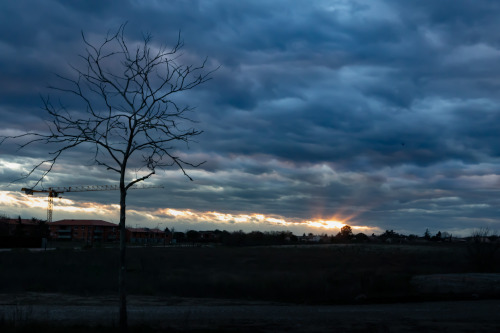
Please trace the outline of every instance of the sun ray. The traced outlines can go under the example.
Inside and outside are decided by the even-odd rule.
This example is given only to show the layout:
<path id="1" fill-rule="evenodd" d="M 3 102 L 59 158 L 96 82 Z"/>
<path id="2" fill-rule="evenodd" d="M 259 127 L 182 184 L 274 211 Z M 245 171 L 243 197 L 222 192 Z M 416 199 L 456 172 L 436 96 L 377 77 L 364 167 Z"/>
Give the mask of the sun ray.
<path id="1" fill-rule="evenodd" d="M 354 230 L 361 232 L 372 232 L 379 231 L 377 227 L 361 225 L 355 221 L 355 215 L 345 216 L 337 214 L 328 218 L 301 219 L 295 218 L 287 218 L 283 216 L 258 213 L 228 213 L 216 211 L 199 211 L 188 209 L 161 208 L 152 210 L 145 208 L 129 208 L 128 213 L 130 217 L 129 221 L 139 220 L 144 223 L 156 224 L 160 221 L 171 221 L 168 223 L 188 223 L 194 228 L 195 223 L 217 225 L 221 225 L 220 229 L 225 225 L 230 225 L 234 227 L 239 225 L 243 228 L 268 230 L 270 228 L 283 228 L 297 230 L 315 230 L 319 232 L 338 232 L 343 226 L 348 225 Z M 85 216 L 90 216 L 113 221 L 119 212 L 119 204 L 102 204 L 86 201 L 77 201 L 65 198 L 58 198 L 53 210 L 66 218 L 70 217 L 79 219 Z M 27 209 L 38 212 L 43 216 L 47 208 L 47 197 L 30 196 L 11 191 L 0 191 L 0 212 L 15 209 Z"/>

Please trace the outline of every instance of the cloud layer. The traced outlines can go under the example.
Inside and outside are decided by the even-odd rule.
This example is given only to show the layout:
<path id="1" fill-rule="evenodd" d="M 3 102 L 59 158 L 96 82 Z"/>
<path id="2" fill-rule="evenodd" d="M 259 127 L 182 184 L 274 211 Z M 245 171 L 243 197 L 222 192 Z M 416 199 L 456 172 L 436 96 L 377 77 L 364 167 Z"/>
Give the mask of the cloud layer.
<path id="1" fill-rule="evenodd" d="M 210 68 L 221 66 L 209 83 L 178 97 L 196 108 L 194 115 L 204 134 L 188 147 L 178 147 L 192 161 L 207 161 L 200 169 L 190 170 L 195 182 L 190 182 L 173 168 L 155 177 L 154 182 L 167 185 L 162 192 L 142 194 L 131 201 L 132 208 L 140 211 L 169 209 L 228 214 L 262 214 L 300 222 L 342 216 L 352 224 L 421 234 L 427 229 L 459 232 L 480 227 L 498 228 L 500 166 L 499 162 L 500 104 L 500 51 L 498 38 L 500 6 L 496 1 L 343 1 L 175 1 L 22 1 L 0 3 L 0 115 L 2 120 L 1 135 L 44 129 L 40 95 L 55 94 L 46 87 L 58 83 L 56 74 L 70 75 L 70 64 L 79 66 L 78 54 L 83 51 L 82 30 L 91 42 L 100 42 L 107 33 L 127 21 L 127 36 L 131 42 L 139 40 L 146 31 L 152 34 L 154 43 L 173 44 L 180 30 L 185 44 L 182 53 L 186 62 L 198 63 L 207 57 Z M 92 164 L 92 156 L 76 150 L 64 157 L 48 181 L 52 185 L 102 184 L 116 181 L 113 175 Z M 36 147 L 16 152 L 14 143 L 0 146 L 0 180 L 5 186 L 36 160 L 45 157 L 49 147 Z M 92 197 L 104 204 L 113 204 L 114 197 L 107 193 Z M 17 214 L 16 209 L 5 208 L 5 214 Z M 75 193 L 72 198 L 90 200 Z"/>

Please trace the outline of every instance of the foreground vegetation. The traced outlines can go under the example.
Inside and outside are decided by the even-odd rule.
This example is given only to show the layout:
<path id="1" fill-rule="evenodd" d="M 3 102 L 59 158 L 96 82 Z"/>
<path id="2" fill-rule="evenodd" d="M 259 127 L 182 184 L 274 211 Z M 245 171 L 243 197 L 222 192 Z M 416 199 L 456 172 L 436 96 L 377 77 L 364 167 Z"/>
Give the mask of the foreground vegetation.
<path id="1" fill-rule="evenodd" d="M 252 300 L 263 300 L 309 304 L 326 304 L 349 303 L 360 300 L 373 302 L 410 300 L 416 297 L 409 282 L 412 276 L 426 274 L 475 272 L 479 271 L 500 272 L 500 266 L 496 252 L 485 262 L 478 263 L 477 253 L 484 257 L 484 252 L 472 252 L 470 244 L 431 243 L 417 245 L 371 244 L 306 245 L 298 246 L 227 247 L 223 246 L 201 247 L 190 247 L 130 248 L 128 254 L 128 289 L 130 294 L 172 297 L 225 298 Z M 0 293 L 44 292 L 65 293 L 83 295 L 101 295 L 116 293 L 117 248 L 84 249 L 59 249 L 51 251 L 31 252 L 24 250 L 0 252 Z"/>
<path id="2" fill-rule="evenodd" d="M 411 279 L 416 275 L 479 272 L 500 272 L 500 267 L 496 243 L 475 242 L 465 243 L 427 242 L 406 244 L 368 243 L 265 246 L 228 246 L 218 245 L 163 247 L 133 247 L 128 250 L 128 294 L 167 297 L 173 305 L 181 298 L 204 298 L 227 299 L 254 301 L 271 301 L 310 305 L 394 302 L 468 298 L 473 295 L 420 295 L 412 287 Z M 117 286 L 118 248 L 83 248 L 66 247 L 53 250 L 33 252 L 23 249 L 0 252 L 0 294 L 24 294 L 29 292 L 70 294 L 89 297 L 96 296 L 116 295 Z M 0 314 L 0 332 L 30 332 L 34 331 L 69 332 L 118 332 L 118 326 L 92 326 L 88 323 L 77 326 L 60 326 L 56 323 L 34 321 L 30 319 L 29 308 L 21 305 L 15 317 Z M 241 325 L 235 328 L 212 326 L 198 330 L 170 327 L 168 332 L 240 332 L 247 327 Z M 130 332 L 161 332 L 157 327 L 145 325 L 131 326 Z M 263 325 L 260 331 L 252 326 L 242 332 L 269 332 Z M 373 331 L 386 331 L 383 322 L 380 327 L 366 326 Z M 480 297 L 499 297 L 493 294 Z M 356 332 L 364 330 L 345 330 Z M 68 242 L 67 246 L 76 244 Z"/>

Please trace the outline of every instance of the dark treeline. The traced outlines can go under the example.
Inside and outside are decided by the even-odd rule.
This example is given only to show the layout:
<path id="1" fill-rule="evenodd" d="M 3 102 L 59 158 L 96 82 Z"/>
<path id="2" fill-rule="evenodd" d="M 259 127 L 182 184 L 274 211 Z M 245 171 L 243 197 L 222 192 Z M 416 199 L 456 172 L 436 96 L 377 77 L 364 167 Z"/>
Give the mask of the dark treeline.
<path id="1" fill-rule="evenodd" d="M 231 246 L 256 245 L 279 245 L 293 243 L 297 243 L 300 238 L 287 231 L 275 232 L 277 231 L 267 232 L 254 231 L 247 233 L 240 231 L 229 232 L 225 230 L 217 230 L 211 231 L 200 231 L 190 230 L 184 233 L 182 232 L 173 232 L 173 242 L 180 244 L 185 243 L 218 243 Z M 169 232 L 168 228 L 164 231 Z"/>
<path id="2" fill-rule="evenodd" d="M 427 229 L 422 236 L 411 234 L 407 235 L 390 230 L 387 230 L 383 233 L 379 235 L 368 235 L 364 233 L 354 233 L 352 228 L 347 225 L 340 229 L 338 233 L 333 235 L 321 234 L 311 234 L 295 235 L 289 231 L 271 231 L 267 232 L 255 231 L 246 233 L 242 230 L 230 232 L 225 230 L 203 231 L 190 230 L 186 232 L 180 232 L 174 231 L 172 237 L 174 243 L 178 244 L 195 243 L 199 244 L 208 243 L 216 243 L 231 246 L 281 245 L 290 244 L 308 244 L 363 243 L 393 243 L 397 244 L 413 242 L 445 242 L 475 240 L 483 240 L 495 242 L 499 240 L 499 236 L 490 234 L 488 230 L 481 230 L 466 238 L 461 238 L 453 237 L 450 233 L 438 231 L 434 236 Z M 167 227 L 165 233 L 171 233 Z"/>
<path id="3" fill-rule="evenodd" d="M 357 233 L 350 225 L 345 225 L 335 234 L 309 234 L 296 235 L 289 231 L 257 231 L 245 232 L 241 230 L 237 231 L 216 230 L 206 231 L 189 230 L 185 232 L 181 232 L 168 228 L 164 230 L 172 244 L 219 244 L 231 246 L 285 245 L 290 244 L 326 244 L 359 243 L 392 243 L 396 244 L 426 242 L 462 242 L 467 241 L 500 243 L 500 237 L 486 228 L 479 229 L 466 237 L 454 237 L 451 233 L 438 231 L 435 235 L 427 229 L 422 235 L 397 233 L 393 230 L 388 230 L 378 235 L 373 234 Z M 0 247 L 21 247 L 37 243 L 43 238 L 50 240 L 49 227 L 46 221 L 34 218 L 26 219 L 19 217 L 14 219 L 4 216 L 0 216 Z"/>
<path id="4" fill-rule="evenodd" d="M 11 219 L 4 216 L 0 216 L 0 248 L 32 247 L 39 247 L 42 243 L 43 238 L 47 239 L 49 236 L 49 228 L 46 221 L 34 218 L 28 219 L 21 219 L 20 215 L 17 219 Z"/>

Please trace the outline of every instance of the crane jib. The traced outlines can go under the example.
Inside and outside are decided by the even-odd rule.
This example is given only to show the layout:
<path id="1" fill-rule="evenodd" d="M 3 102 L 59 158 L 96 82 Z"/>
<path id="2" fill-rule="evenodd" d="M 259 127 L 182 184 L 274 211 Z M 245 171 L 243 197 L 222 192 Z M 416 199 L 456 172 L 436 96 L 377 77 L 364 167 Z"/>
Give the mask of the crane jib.
<path id="1" fill-rule="evenodd" d="M 60 187 L 50 187 L 46 189 L 37 190 L 28 188 L 22 188 L 21 191 L 24 191 L 26 195 L 32 195 L 35 193 L 48 193 L 47 222 L 52 222 L 53 202 L 53 198 L 65 192 L 78 192 L 97 191 L 118 190 L 120 189 L 119 185 L 91 185 L 87 186 L 82 186 Z M 163 185 L 139 185 L 128 188 L 131 189 L 140 189 L 159 188 L 163 188 Z"/>

